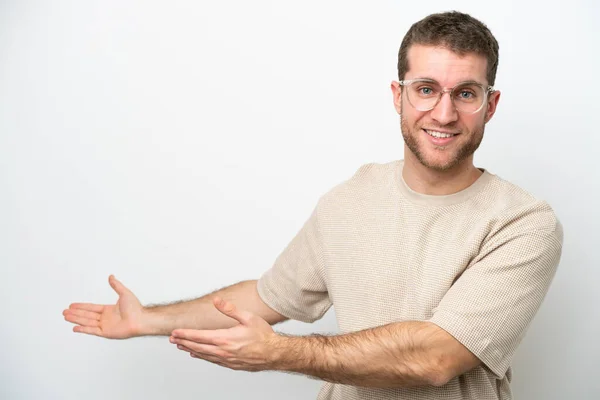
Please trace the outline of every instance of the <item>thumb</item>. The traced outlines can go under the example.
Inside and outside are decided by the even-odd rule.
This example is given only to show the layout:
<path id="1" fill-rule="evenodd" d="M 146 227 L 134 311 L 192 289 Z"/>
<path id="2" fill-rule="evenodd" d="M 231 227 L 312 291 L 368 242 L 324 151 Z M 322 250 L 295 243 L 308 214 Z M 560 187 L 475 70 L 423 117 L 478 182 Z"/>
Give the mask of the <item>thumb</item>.
<path id="1" fill-rule="evenodd" d="M 239 310 L 234 304 L 219 297 L 215 297 L 213 300 L 213 303 L 218 310 L 225 315 L 234 319 L 241 323 L 243 325 L 248 325 L 253 314 L 247 311 Z"/>
<path id="2" fill-rule="evenodd" d="M 110 275 L 109 278 L 109 282 L 110 286 L 114 289 L 117 294 L 121 296 L 122 295 L 129 291 L 123 284 L 114 277 L 114 275 Z"/>

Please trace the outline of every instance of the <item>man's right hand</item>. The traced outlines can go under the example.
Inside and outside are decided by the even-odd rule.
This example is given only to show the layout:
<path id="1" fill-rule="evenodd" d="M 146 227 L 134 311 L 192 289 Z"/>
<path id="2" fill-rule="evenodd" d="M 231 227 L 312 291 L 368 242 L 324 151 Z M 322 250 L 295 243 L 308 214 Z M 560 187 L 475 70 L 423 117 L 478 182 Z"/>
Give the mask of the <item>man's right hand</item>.
<path id="1" fill-rule="evenodd" d="M 73 331 L 112 339 L 124 339 L 142 335 L 142 329 L 143 307 L 135 295 L 112 275 L 109 276 L 109 285 L 119 294 L 119 299 L 115 305 L 102 305 L 87 303 L 73 303 L 63 313 L 65 320 L 78 325 L 73 328 Z"/>

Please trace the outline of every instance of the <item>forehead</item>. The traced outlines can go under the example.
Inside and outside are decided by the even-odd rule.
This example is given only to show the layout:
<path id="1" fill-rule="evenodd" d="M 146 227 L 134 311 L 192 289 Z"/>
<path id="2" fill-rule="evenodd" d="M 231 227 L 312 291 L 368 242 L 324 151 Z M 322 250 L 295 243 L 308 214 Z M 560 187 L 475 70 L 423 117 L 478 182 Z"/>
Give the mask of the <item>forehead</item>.
<path id="1" fill-rule="evenodd" d="M 408 51 L 408 70 L 404 79 L 427 78 L 433 79 L 438 82 L 443 86 L 450 87 L 464 81 L 474 80 L 481 83 L 487 83 L 486 75 L 487 65 L 487 61 L 485 57 L 474 53 L 468 53 L 461 55 L 455 53 L 448 49 L 443 47 L 420 45 L 412 45 Z"/>

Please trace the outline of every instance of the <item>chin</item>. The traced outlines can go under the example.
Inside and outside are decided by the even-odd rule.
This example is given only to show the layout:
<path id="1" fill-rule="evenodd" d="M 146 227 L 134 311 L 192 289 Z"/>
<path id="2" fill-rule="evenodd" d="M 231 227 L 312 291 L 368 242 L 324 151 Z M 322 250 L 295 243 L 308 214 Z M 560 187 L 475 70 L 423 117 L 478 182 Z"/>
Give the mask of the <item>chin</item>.
<path id="1" fill-rule="evenodd" d="M 441 172 L 447 171 L 452 169 L 458 165 L 458 163 L 454 161 L 439 161 L 437 160 L 433 161 L 429 161 L 423 162 L 423 160 L 419 160 L 423 166 L 424 165 L 426 167 L 436 171 Z"/>
<path id="2" fill-rule="evenodd" d="M 417 160 L 423 165 L 428 168 L 437 171 L 442 172 L 450 170 L 459 165 L 461 161 L 453 151 L 451 155 L 446 148 L 446 150 L 433 150 L 429 149 L 425 150 L 421 147 L 416 152 L 412 151 Z M 437 154 L 431 154 L 433 153 L 439 153 Z"/>

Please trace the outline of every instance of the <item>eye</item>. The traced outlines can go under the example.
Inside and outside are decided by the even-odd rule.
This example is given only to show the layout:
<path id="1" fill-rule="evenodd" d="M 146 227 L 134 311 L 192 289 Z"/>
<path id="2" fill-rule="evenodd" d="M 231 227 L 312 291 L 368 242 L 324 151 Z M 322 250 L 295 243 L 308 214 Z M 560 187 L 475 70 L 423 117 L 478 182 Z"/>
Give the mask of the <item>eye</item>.
<path id="1" fill-rule="evenodd" d="M 434 90 L 430 87 L 424 86 L 417 88 L 418 93 L 422 95 L 428 96 L 433 94 L 434 92 Z"/>
<path id="2" fill-rule="evenodd" d="M 483 94 L 483 90 L 479 86 L 473 85 L 464 85 L 454 89 L 454 98 L 459 101 L 466 102 L 470 102 L 477 101 L 482 98 Z"/>
<path id="3" fill-rule="evenodd" d="M 467 100 L 471 99 L 476 95 L 470 91 L 466 90 L 462 90 L 459 92 L 459 96 L 461 99 L 465 99 Z"/>

